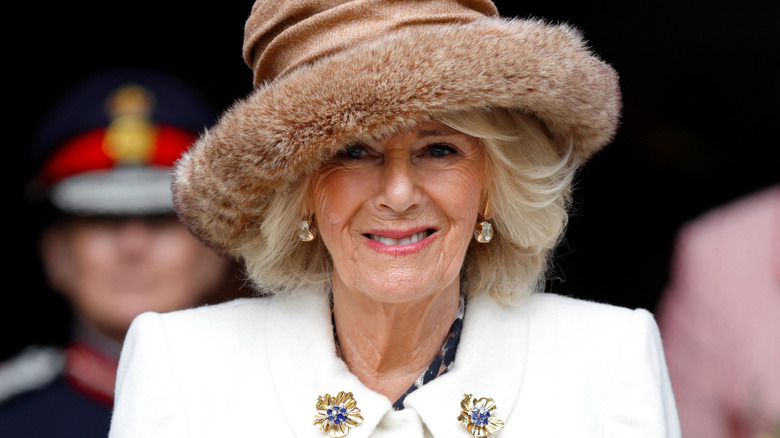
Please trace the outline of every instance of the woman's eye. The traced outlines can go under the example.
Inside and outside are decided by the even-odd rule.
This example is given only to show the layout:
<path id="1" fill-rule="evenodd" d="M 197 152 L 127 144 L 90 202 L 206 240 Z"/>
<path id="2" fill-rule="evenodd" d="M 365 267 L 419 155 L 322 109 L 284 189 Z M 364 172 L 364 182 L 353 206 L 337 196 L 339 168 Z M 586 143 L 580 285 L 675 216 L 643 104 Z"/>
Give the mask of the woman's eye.
<path id="1" fill-rule="evenodd" d="M 365 157 L 368 153 L 364 147 L 359 145 L 350 145 L 338 151 L 337 156 L 348 159 L 360 159 Z"/>
<path id="2" fill-rule="evenodd" d="M 447 156 L 452 154 L 456 154 L 457 150 L 453 147 L 445 144 L 433 144 L 426 149 L 427 155 L 434 158 L 438 158 Z"/>

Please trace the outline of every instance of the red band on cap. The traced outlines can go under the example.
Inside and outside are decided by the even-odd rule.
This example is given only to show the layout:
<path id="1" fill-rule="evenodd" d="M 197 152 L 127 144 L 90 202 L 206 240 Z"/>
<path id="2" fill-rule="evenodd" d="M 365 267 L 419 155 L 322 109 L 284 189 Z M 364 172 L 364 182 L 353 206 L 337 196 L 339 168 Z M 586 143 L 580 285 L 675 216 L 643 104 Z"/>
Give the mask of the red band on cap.
<path id="1" fill-rule="evenodd" d="M 65 178 L 86 172 L 98 170 L 106 170 L 121 164 L 119 161 L 107 155 L 103 146 L 106 133 L 106 128 L 99 128 L 78 136 L 67 142 L 46 162 L 41 171 L 41 177 L 49 184 L 57 183 Z M 143 165 L 170 166 L 186 151 L 196 138 L 195 134 L 170 126 L 157 126 L 155 130 L 155 136 L 151 153 L 149 158 Z"/>

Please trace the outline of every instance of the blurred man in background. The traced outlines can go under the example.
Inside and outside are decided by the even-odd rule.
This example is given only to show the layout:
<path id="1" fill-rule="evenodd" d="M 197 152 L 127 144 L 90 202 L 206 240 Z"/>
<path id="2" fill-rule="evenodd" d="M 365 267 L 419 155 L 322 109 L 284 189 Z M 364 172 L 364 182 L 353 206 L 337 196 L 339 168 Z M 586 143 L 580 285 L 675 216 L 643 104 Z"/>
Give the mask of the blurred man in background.
<path id="1" fill-rule="evenodd" d="M 199 95 L 178 80 L 161 72 L 134 70 L 110 70 L 89 78 L 62 98 L 41 125 L 31 151 L 40 168 L 29 193 L 45 206 L 47 219 L 40 236 L 40 256 L 50 286 L 65 297 L 74 313 L 70 342 L 64 347 L 32 346 L 0 365 L 0 437 L 105 437 L 108 433 L 117 363 L 122 341 L 133 318 L 146 311 L 167 312 L 236 296 L 227 287 L 232 264 L 204 246 L 177 222 L 171 200 L 170 174 L 173 163 L 215 116 Z"/>

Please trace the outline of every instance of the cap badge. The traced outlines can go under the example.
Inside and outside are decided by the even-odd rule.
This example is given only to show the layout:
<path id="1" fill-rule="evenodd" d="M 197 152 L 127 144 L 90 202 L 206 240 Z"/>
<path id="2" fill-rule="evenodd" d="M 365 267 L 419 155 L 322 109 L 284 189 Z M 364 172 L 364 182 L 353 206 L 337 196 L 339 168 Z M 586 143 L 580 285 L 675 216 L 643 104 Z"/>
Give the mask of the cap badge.
<path id="1" fill-rule="evenodd" d="M 133 84 L 127 84 L 116 90 L 107 100 L 107 111 L 113 120 L 108 127 L 103 142 L 103 149 L 107 156 L 122 164 L 135 164 L 149 162 L 153 151 L 156 130 L 150 119 L 154 99 L 151 93 L 143 87 Z"/>

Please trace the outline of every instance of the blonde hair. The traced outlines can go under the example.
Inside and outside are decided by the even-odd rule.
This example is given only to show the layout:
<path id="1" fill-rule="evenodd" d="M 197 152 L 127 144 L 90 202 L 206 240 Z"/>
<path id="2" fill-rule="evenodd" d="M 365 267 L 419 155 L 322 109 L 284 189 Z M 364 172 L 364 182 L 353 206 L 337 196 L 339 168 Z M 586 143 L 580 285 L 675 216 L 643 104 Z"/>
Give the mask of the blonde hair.
<path id="1" fill-rule="evenodd" d="M 495 231 L 494 239 L 486 245 L 472 241 L 467 251 L 462 270 L 462 291 L 467 294 L 489 293 L 499 300 L 508 303 L 533 292 L 543 283 L 549 256 L 561 237 L 567 222 L 573 176 L 578 165 L 572 157 L 570 146 L 557 148 L 546 134 L 541 123 L 531 116 L 518 111 L 491 109 L 465 112 L 434 114 L 433 118 L 456 130 L 480 139 L 485 149 L 485 193 L 490 203 L 490 215 Z M 321 239 L 302 243 L 297 237 L 298 225 L 307 212 L 309 176 L 293 185 L 277 191 L 259 208 L 265 220 L 258 227 L 248 231 L 237 252 L 245 261 L 248 275 L 261 293 L 277 293 L 305 288 L 314 288 L 326 292 L 330 287 L 332 264 L 329 254 Z"/>
<path id="2" fill-rule="evenodd" d="M 471 293 L 489 293 L 502 302 L 510 302 L 539 288 L 543 282 L 551 250 L 557 245 L 567 224 L 572 182 L 577 166 L 572 157 L 570 145 L 559 151 L 545 133 L 541 123 L 531 116 L 518 111 L 495 109 L 439 115 L 437 119 L 454 129 L 480 139 L 485 149 L 485 191 L 490 203 L 490 213 L 495 233 L 493 240 L 487 244 L 472 242 L 467 252 L 462 273 L 465 292 Z"/>

